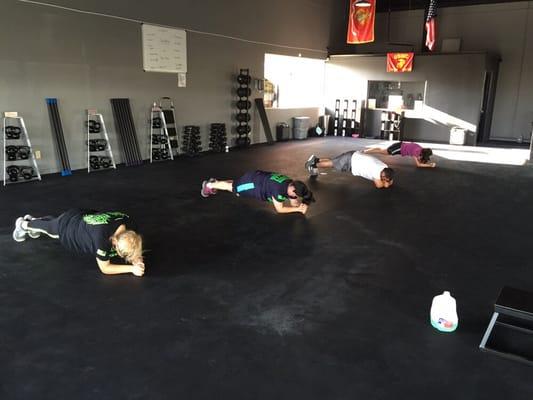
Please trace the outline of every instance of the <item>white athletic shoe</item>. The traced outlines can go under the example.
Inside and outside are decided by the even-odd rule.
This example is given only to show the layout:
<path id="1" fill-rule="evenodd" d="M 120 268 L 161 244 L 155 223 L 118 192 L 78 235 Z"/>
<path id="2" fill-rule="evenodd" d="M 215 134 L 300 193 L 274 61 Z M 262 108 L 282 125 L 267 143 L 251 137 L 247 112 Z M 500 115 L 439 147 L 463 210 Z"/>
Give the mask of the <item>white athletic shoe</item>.
<path id="1" fill-rule="evenodd" d="M 315 176 L 318 175 L 318 170 L 316 167 L 316 163 L 318 159 L 318 156 L 317 158 L 314 154 L 309 157 L 305 164 L 305 167 L 308 171 L 311 176 Z"/>
<path id="2" fill-rule="evenodd" d="M 26 237 L 27 231 L 22 228 L 22 224 L 24 221 L 24 217 L 20 217 L 16 219 L 15 228 L 12 235 L 14 240 L 18 242 L 21 242 L 25 241 Z"/>
<path id="3" fill-rule="evenodd" d="M 41 234 L 37 232 L 33 232 L 30 230 L 26 230 L 27 233 L 30 238 L 35 239 L 39 238 L 41 235 Z M 27 213 L 24 217 L 24 220 L 29 222 L 35 219 L 34 217 L 28 214 Z"/>

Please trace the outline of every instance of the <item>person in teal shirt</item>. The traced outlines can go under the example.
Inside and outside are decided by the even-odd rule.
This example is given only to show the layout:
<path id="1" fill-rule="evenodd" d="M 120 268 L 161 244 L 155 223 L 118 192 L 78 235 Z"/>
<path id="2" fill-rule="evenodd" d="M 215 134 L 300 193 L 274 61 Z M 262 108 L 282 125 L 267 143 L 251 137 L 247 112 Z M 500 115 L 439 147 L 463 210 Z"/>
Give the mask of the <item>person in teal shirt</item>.
<path id="1" fill-rule="evenodd" d="M 291 213 L 298 212 L 305 215 L 310 204 L 315 201 L 313 194 L 302 181 L 294 180 L 282 174 L 266 171 L 256 170 L 245 173 L 242 177 L 235 180 L 218 180 L 214 178 L 206 180 L 202 183 L 201 194 L 204 197 L 209 197 L 215 195 L 218 190 L 231 192 L 240 197 L 254 198 L 258 200 L 271 202 L 278 213 Z"/>

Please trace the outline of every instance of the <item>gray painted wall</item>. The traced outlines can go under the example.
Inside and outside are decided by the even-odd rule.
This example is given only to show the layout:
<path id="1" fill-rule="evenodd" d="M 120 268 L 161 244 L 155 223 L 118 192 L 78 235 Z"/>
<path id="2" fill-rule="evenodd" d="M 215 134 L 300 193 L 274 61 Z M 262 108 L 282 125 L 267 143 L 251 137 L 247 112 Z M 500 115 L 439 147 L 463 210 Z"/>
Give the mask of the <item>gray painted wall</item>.
<path id="1" fill-rule="evenodd" d="M 492 139 L 516 140 L 523 137 L 529 138 L 533 116 L 533 53 L 533 2 L 523 2 L 443 8 L 438 9 L 437 50 L 439 52 L 443 38 L 462 38 L 462 51 L 486 51 L 500 55 L 502 59 L 497 86 L 497 96 L 494 108 L 491 132 Z M 411 48 L 389 45 L 387 34 L 387 13 L 379 13 L 376 19 L 376 43 L 358 46 L 345 44 L 346 28 L 346 17 L 339 19 L 332 29 L 330 48 L 333 53 L 339 52 L 368 53 L 407 50 Z M 390 41 L 411 43 L 416 52 L 421 51 L 423 34 L 423 9 L 392 13 L 390 21 Z"/>
<path id="2" fill-rule="evenodd" d="M 483 53 L 474 54 L 424 55 L 416 56 L 413 72 L 401 74 L 387 73 L 385 69 L 386 63 L 386 56 L 370 56 L 360 55 L 331 57 L 327 69 L 327 104 L 334 104 L 336 98 L 358 100 L 367 99 L 367 80 L 390 80 L 408 82 L 427 82 L 425 100 L 426 108 L 422 115 L 428 120 L 414 119 L 407 122 L 404 130 L 406 139 L 433 141 L 448 141 L 451 126 L 460 126 L 466 129 L 474 130 L 479 121 L 481 98 L 485 68 L 487 64 L 487 55 Z"/>
<path id="3" fill-rule="evenodd" d="M 72 169 L 85 168 L 86 153 L 84 123 L 86 108 L 96 108 L 102 112 L 112 134 L 111 143 L 120 162 L 121 151 L 117 145 L 109 99 L 113 97 L 129 97 L 131 101 L 138 136 L 145 158 L 149 157 L 148 122 L 150 104 L 163 95 L 174 98 L 179 128 L 189 124 L 200 125 L 203 133 L 203 147 L 207 148 L 209 122 L 224 122 L 232 127 L 234 77 L 242 67 L 250 68 L 254 77 L 263 78 L 264 56 L 265 52 L 312 57 L 324 57 L 321 53 L 239 41 L 197 33 L 188 32 L 188 63 L 187 88 L 178 88 L 175 74 L 143 73 L 140 27 L 137 23 L 22 3 L 14 0 L 3 0 L 0 21 L 4 34 L 0 35 L 0 111 L 18 111 L 25 119 L 34 147 L 43 153 L 39 165 L 43 174 L 59 170 L 44 97 L 58 97 Z M 139 19 L 150 22 L 224 34 L 264 42 L 324 50 L 328 42 L 330 7 L 330 0 L 311 0 L 259 2 L 215 1 L 169 1 L 133 2 L 125 1 L 54 1 L 58 4 Z M 253 143 L 264 142 L 262 130 L 255 130 L 252 134 Z M 262 96 L 258 91 L 253 96 Z"/>

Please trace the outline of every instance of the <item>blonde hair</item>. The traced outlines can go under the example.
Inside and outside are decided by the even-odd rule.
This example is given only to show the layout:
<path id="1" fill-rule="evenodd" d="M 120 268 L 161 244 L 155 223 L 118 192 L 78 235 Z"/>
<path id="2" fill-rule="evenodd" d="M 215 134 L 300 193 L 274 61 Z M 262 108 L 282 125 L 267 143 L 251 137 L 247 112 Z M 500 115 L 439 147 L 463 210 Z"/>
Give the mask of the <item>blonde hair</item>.
<path id="1" fill-rule="evenodd" d="M 116 250 L 119 256 L 125 259 L 127 262 L 132 263 L 142 261 L 142 238 L 139 234 L 134 231 L 130 230 L 126 230 L 115 236 L 116 242 Z"/>

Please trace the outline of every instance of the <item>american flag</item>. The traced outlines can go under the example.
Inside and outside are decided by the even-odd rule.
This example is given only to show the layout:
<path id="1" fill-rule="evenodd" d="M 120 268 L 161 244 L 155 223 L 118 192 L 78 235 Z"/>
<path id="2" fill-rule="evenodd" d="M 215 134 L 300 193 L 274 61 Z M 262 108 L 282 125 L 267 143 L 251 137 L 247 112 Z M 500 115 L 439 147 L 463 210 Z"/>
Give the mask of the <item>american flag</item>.
<path id="1" fill-rule="evenodd" d="M 437 4 L 437 0 L 430 0 L 430 2 L 426 19 L 425 27 L 426 31 L 426 39 L 425 44 L 427 48 L 431 51 L 433 51 L 435 46 L 436 38 L 436 18 L 437 14 L 436 12 Z"/>

